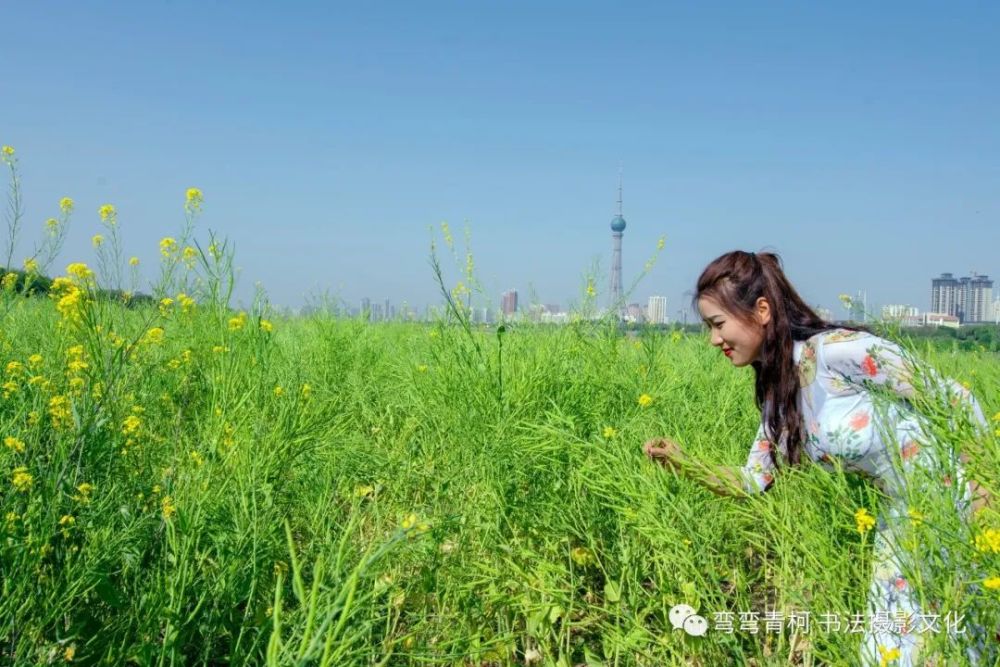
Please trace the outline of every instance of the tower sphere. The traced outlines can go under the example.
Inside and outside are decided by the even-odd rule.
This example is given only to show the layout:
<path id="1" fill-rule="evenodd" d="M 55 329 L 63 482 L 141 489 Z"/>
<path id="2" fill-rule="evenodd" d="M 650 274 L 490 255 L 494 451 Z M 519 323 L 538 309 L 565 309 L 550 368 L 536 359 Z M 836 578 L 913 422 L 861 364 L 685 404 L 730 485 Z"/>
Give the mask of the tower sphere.
<path id="1" fill-rule="evenodd" d="M 625 229 L 626 225 L 626 221 L 621 215 L 617 215 L 612 219 L 611 223 L 611 227 L 612 231 L 617 232 L 621 232 Z"/>

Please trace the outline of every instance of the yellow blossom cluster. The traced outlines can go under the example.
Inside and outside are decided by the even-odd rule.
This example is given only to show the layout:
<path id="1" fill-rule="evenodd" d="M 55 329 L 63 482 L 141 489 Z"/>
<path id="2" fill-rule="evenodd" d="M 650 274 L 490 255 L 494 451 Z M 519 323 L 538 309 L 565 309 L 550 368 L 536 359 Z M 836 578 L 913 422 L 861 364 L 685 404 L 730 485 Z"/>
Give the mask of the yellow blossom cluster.
<path id="1" fill-rule="evenodd" d="M 71 428 L 74 424 L 74 420 L 72 412 L 72 404 L 68 396 L 62 395 L 57 395 L 50 398 L 48 410 L 53 428 L 58 429 Z"/>
<path id="2" fill-rule="evenodd" d="M 875 518 L 870 514 L 866 508 L 859 508 L 854 515 L 858 532 L 863 535 L 874 527 L 876 522 Z"/>
<path id="3" fill-rule="evenodd" d="M 653 402 L 653 398 L 648 394 L 643 393 L 639 396 L 638 401 L 639 406 L 645 408 L 650 406 Z"/>
<path id="4" fill-rule="evenodd" d="M 117 214 L 116 208 L 111 204 L 104 204 L 98 210 L 102 222 L 112 225 L 116 224 Z"/>
<path id="5" fill-rule="evenodd" d="M 28 471 L 27 467 L 21 466 L 14 469 L 12 477 L 12 484 L 16 491 L 21 492 L 26 492 L 32 487 L 34 479 L 32 475 Z"/>
<path id="6" fill-rule="evenodd" d="M 273 323 L 266 319 L 260 319 L 260 326 L 261 330 L 267 333 L 271 333 L 273 330 Z"/>
<path id="7" fill-rule="evenodd" d="M 178 245 L 176 240 L 171 237 L 165 237 L 159 242 L 159 246 L 161 254 L 164 258 L 170 258 L 173 254 L 177 252 Z"/>
<path id="8" fill-rule="evenodd" d="M 151 345 L 149 346 L 161 344 L 165 338 L 165 332 L 163 328 L 159 327 L 153 327 L 146 331 L 140 340 L 140 344 Z"/>
<path id="9" fill-rule="evenodd" d="M 25 450 L 25 445 L 23 441 L 16 437 L 12 436 L 8 436 L 4 438 L 4 445 L 9 449 L 15 453 L 23 453 Z"/>
<path id="10" fill-rule="evenodd" d="M 75 206 L 74 200 L 69 197 L 62 197 L 59 202 L 60 211 L 65 215 L 69 215 L 73 210 Z"/>
<path id="11" fill-rule="evenodd" d="M 203 193 L 200 189 L 193 187 L 187 189 L 186 194 L 185 209 L 190 213 L 196 212 L 200 211 L 204 201 Z"/>
<path id="12" fill-rule="evenodd" d="M 228 326 L 231 331 L 241 330 L 245 325 L 247 321 L 247 315 L 245 311 L 240 311 L 237 315 L 229 319 Z"/>
<path id="13" fill-rule="evenodd" d="M 25 271 L 30 274 L 38 273 L 38 265 L 37 261 L 33 258 L 26 258 L 23 263 L 23 267 Z"/>
<path id="14" fill-rule="evenodd" d="M 104 238 L 102 234 L 95 234 L 91 240 L 94 248 L 98 248 L 104 243 Z"/>
<path id="15" fill-rule="evenodd" d="M 13 291 L 16 286 L 18 279 L 18 273 L 10 272 L 5 274 L 0 282 L 0 287 L 5 291 L 9 292 Z"/>
<path id="16" fill-rule="evenodd" d="M 978 551 L 983 552 L 1000 553 L 1000 529 L 992 528 L 987 528 L 975 536 L 975 546 Z"/>
<path id="17" fill-rule="evenodd" d="M 185 265 L 189 269 L 193 269 L 198 255 L 196 249 L 190 246 L 185 246 L 182 252 L 182 259 Z"/>

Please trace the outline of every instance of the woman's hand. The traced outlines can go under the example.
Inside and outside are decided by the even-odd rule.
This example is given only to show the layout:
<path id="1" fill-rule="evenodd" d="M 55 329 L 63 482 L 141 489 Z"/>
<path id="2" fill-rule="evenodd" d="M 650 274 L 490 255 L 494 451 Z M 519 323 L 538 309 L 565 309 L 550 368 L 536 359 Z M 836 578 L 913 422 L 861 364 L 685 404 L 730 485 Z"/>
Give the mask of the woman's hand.
<path id="1" fill-rule="evenodd" d="M 643 452 L 652 460 L 656 461 L 669 469 L 680 472 L 680 465 L 683 455 L 683 453 L 679 445 L 671 440 L 662 437 L 649 440 L 643 445 Z"/>

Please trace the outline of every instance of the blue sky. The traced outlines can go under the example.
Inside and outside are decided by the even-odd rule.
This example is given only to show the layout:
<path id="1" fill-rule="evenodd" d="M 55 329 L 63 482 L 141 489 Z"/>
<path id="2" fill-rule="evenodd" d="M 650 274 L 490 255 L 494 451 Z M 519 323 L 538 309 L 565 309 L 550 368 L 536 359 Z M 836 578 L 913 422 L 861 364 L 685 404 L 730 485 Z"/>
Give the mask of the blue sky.
<path id="1" fill-rule="evenodd" d="M 1000 41 L 997 3 L 643 3 L 449 2 L 394 3 L 36 2 L 3 5 L 0 142 L 16 147 L 22 168 L 27 228 L 18 253 L 24 255 L 65 194 L 78 203 L 61 263 L 95 260 L 88 239 L 99 230 L 98 205 L 116 204 L 127 253 L 140 256 L 148 272 L 157 259 L 157 239 L 179 232 L 185 188 L 199 186 L 207 199 L 199 234 L 211 228 L 235 242 L 241 274 L 237 296 L 245 300 L 259 281 L 277 305 L 300 306 L 311 291 L 329 290 L 355 305 L 361 297 L 420 305 L 438 300 L 428 261 L 431 228 L 447 220 L 458 238 L 467 223 L 479 276 L 492 306 L 508 287 L 563 306 L 580 296 L 589 267 L 600 262 L 599 290 L 606 291 L 619 165 L 624 168 L 624 277 L 629 285 L 664 234 L 668 242 L 656 266 L 634 291 L 634 301 L 663 293 L 675 318 L 703 265 L 727 249 L 776 249 L 806 300 L 838 311 L 837 294 L 866 288 L 871 302 L 929 306 L 930 279 L 943 271 L 1000 273 Z"/>

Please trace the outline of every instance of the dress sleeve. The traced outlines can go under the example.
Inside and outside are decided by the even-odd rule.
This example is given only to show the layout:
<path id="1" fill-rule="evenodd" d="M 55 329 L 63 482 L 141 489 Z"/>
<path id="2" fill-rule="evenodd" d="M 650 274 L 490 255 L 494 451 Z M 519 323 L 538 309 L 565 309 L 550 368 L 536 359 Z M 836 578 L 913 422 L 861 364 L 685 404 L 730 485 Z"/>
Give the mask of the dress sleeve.
<path id="1" fill-rule="evenodd" d="M 771 454 L 773 444 L 766 436 L 763 424 L 761 424 L 749 453 L 747 461 L 741 470 L 744 490 L 750 494 L 762 493 L 768 489 L 774 480 L 774 466 Z"/>
<path id="2" fill-rule="evenodd" d="M 836 382 L 857 387 L 882 387 L 898 397 L 910 402 L 920 398 L 936 400 L 945 397 L 952 407 L 956 407 L 961 403 L 970 409 L 973 419 L 980 424 L 987 423 L 981 407 L 968 389 L 951 379 L 941 377 L 933 368 L 893 342 L 876 336 L 861 333 L 851 334 L 832 334 L 824 337 L 820 347 L 821 360 Z"/>

